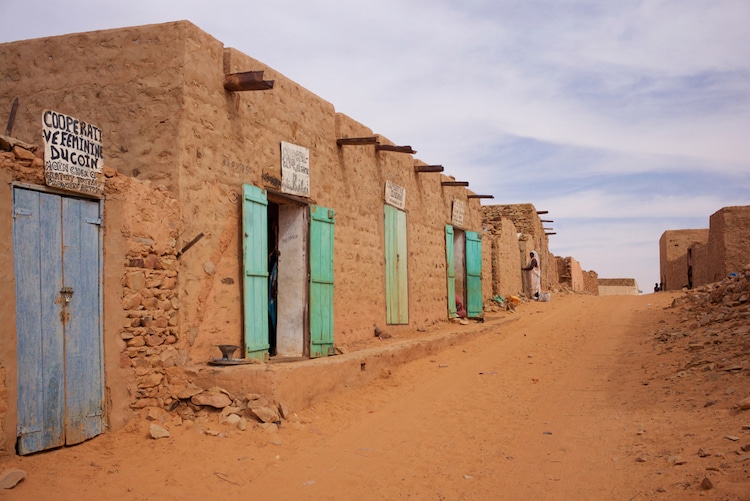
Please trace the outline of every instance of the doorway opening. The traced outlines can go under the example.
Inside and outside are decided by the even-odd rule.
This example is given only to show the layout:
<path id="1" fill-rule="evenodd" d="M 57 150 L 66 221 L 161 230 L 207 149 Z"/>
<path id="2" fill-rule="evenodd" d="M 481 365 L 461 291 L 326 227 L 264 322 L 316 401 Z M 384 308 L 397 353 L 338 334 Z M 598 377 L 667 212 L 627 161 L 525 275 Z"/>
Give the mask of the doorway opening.
<path id="1" fill-rule="evenodd" d="M 309 207 L 278 195 L 273 196 L 269 192 L 268 209 L 268 292 L 269 356 L 272 362 L 309 356 L 308 301 L 308 247 Z"/>
<path id="2" fill-rule="evenodd" d="M 453 265 L 455 273 L 455 298 L 450 298 L 450 300 L 455 300 L 458 307 L 458 303 L 463 306 L 463 317 L 466 313 L 467 298 L 466 289 L 466 236 L 464 231 L 454 227 L 453 238 Z"/>

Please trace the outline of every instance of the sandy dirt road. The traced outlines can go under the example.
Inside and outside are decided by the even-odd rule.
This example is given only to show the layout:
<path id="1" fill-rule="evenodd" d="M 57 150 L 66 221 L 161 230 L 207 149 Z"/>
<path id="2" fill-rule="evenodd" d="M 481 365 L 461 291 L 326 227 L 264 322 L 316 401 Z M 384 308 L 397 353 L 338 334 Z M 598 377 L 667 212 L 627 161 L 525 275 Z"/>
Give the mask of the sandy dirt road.
<path id="1" fill-rule="evenodd" d="M 750 443 L 750 415 L 733 411 L 730 395 L 750 391 L 747 373 L 697 375 L 687 381 L 677 376 L 686 356 L 678 351 L 667 351 L 654 340 L 654 333 L 678 322 L 678 315 L 668 307 L 677 293 L 639 296 L 601 297 L 561 294 L 548 303 L 525 303 L 513 314 L 503 312 L 489 315 L 485 323 L 464 327 L 482 331 L 472 340 L 391 371 L 362 389 L 344 390 L 314 408 L 298 410 L 299 422 L 284 423 L 278 431 L 238 430 L 218 425 L 170 426 L 171 437 L 157 440 L 147 438 L 148 421 L 143 420 L 75 447 L 2 461 L 0 469 L 15 467 L 27 471 L 27 478 L 12 490 L 0 491 L 0 499 L 100 500 L 105 499 L 157 500 L 242 499 L 382 500 L 387 499 L 444 500 L 533 500 L 750 499 L 750 463 L 737 454 L 739 444 Z M 205 433 L 207 426 L 221 432 L 216 437 Z"/>

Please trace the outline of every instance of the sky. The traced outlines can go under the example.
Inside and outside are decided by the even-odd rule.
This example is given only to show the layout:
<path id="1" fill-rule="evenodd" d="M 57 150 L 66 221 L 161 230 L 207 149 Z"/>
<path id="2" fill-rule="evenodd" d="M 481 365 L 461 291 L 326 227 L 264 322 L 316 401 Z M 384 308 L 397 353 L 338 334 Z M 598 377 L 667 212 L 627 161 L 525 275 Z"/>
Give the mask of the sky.
<path id="1" fill-rule="evenodd" d="M 641 290 L 651 292 L 659 277 L 659 238 L 665 230 L 708 228 L 710 215 L 726 206 L 750 205 L 750 0 L 318 0 L 147 0 L 112 1 L 71 0 L 0 0 L 0 42 L 187 19 L 223 43 L 258 59 L 334 105 L 338 110 L 399 145 L 411 145 L 420 161 L 445 166 L 445 173 L 470 183 L 469 190 L 494 197 L 482 204 L 531 203 L 551 221 L 550 252 L 578 260 L 584 270 L 595 270 L 601 278 L 635 278 Z"/>

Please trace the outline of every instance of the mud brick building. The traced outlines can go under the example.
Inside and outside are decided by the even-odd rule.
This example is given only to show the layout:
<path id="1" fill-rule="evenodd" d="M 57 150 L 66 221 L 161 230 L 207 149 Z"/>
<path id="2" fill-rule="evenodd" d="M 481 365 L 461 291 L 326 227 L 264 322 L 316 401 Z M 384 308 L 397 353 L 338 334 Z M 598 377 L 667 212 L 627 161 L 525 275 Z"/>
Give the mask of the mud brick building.
<path id="1" fill-rule="evenodd" d="M 188 369 L 221 361 L 218 345 L 238 345 L 241 361 L 296 360 L 334 355 L 336 349 L 372 336 L 374 326 L 387 326 L 390 331 L 421 328 L 456 316 L 456 295 L 467 305 L 469 317 L 481 317 L 484 297 L 491 295 L 489 249 L 483 239 L 481 207 L 472 192 L 439 169 L 415 158 L 411 145 L 396 145 L 265 64 L 222 43 L 187 21 L 70 35 L 0 44 L 0 119 L 12 124 L 12 134 L 3 140 L 0 175 L 0 246 L 6 258 L 0 315 L 6 328 L 0 334 L 0 453 L 25 453 L 80 441 L 127 422 L 138 409 L 184 409 Z M 534 232 L 527 246 L 546 251 L 545 235 Z"/>
<path id="2" fill-rule="evenodd" d="M 708 229 L 666 230 L 659 240 L 661 282 L 664 290 L 678 290 L 684 287 L 691 288 L 719 281 L 733 273 L 740 273 L 750 261 L 750 206 L 733 206 L 722 208 L 710 216 Z"/>

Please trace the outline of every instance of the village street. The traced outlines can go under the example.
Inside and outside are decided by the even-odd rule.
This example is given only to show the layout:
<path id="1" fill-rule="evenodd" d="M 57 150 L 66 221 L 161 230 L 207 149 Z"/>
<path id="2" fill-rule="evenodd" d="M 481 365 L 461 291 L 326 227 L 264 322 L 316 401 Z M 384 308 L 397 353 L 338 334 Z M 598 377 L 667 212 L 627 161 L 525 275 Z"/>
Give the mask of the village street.
<path id="1" fill-rule="evenodd" d="M 688 346 L 659 341 L 656 334 L 686 328 L 685 315 L 669 305 L 680 292 L 633 296 L 553 295 L 550 303 L 521 303 L 516 313 L 490 312 L 485 322 L 468 325 L 444 324 L 442 329 L 476 329 L 478 333 L 472 340 L 390 371 L 366 387 L 342 391 L 314 408 L 293 410 L 297 417 L 283 422 L 277 432 L 251 427 L 244 431 L 214 422 L 177 426 L 167 423 L 171 437 L 157 440 L 149 438 L 146 419 L 74 447 L 2 461 L 0 468 L 22 468 L 28 476 L 12 490 L 0 491 L 0 500 L 91 500 L 114 499 L 143 500 L 319 499 L 346 500 L 541 500 L 750 499 L 750 461 L 745 460 L 741 448 L 750 443 L 750 411 L 735 411 L 734 403 L 749 396 L 748 368 L 722 371 L 720 359 L 710 370 L 687 370 Z"/>

